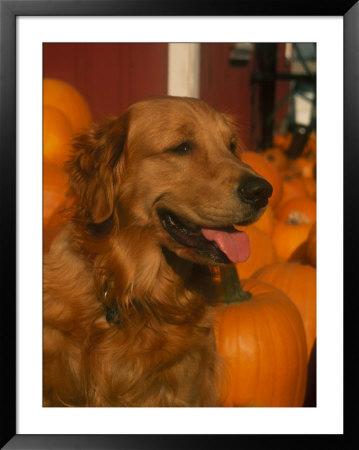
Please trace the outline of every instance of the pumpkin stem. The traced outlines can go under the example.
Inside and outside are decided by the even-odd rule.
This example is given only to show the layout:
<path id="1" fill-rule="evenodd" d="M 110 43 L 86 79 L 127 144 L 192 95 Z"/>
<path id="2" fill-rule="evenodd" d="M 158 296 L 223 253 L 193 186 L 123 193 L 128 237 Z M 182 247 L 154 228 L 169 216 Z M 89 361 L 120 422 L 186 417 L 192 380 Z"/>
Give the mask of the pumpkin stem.
<path id="1" fill-rule="evenodd" d="M 235 265 L 225 265 L 220 267 L 221 280 L 222 294 L 222 300 L 226 303 L 234 303 L 246 301 L 250 299 L 252 295 L 251 293 L 243 290 L 238 275 Z"/>

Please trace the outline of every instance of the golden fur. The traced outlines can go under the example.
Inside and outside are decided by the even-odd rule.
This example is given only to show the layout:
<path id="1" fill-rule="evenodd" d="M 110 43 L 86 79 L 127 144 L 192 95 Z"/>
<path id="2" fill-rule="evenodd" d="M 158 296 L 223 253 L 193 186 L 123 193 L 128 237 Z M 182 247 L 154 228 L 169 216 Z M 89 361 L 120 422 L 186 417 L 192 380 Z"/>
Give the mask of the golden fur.
<path id="1" fill-rule="evenodd" d="M 213 326 L 216 300 L 208 266 L 213 262 L 206 256 L 175 241 L 162 226 L 157 213 L 159 206 L 170 208 L 187 220 L 205 227 L 215 227 L 252 220 L 260 214 L 241 202 L 233 193 L 242 176 L 255 173 L 232 153 L 241 149 L 238 138 L 228 118 L 199 100 L 173 97 L 152 97 L 130 107 L 121 117 L 109 120 L 78 137 L 73 144 L 73 156 L 67 164 L 70 188 L 69 193 L 73 201 L 71 221 L 55 240 L 44 258 L 44 406 L 220 406 L 221 364 L 216 350 Z M 194 151 L 187 155 L 177 148 L 185 141 L 190 141 Z"/>

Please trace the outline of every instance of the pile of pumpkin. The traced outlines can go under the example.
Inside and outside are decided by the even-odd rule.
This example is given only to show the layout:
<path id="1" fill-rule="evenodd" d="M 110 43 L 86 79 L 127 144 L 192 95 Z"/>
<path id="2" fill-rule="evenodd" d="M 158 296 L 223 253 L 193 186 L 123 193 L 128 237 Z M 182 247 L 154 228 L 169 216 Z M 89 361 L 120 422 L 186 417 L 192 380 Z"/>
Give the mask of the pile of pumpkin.
<path id="1" fill-rule="evenodd" d="M 224 358 L 228 371 L 223 390 L 223 401 L 226 406 L 315 406 L 316 294 L 316 135 L 311 135 L 300 157 L 291 161 L 286 154 L 291 142 L 291 134 L 281 136 L 277 135 L 274 141 L 275 147 L 260 153 L 247 151 L 241 155 L 241 159 L 269 181 L 273 187 L 273 193 L 266 211 L 256 223 L 245 227 L 237 227 L 250 235 L 251 255 L 247 261 L 234 266 L 215 270 L 213 275 L 220 286 L 224 304 L 219 307 L 216 332 L 218 348 Z"/>
<path id="2" fill-rule="evenodd" d="M 44 251 L 48 248 L 54 237 L 62 227 L 66 220 L 64 211 L 66 207 L 67 175 L 64 170 L 64 163 L 69 158 L 71 151 L 71 143 L 73 136 L 91 124 L 92 120 L 90 109 L 86 101 L 79 91 L 70 84 L 58 79 L 47 78 L 43 79 L 43 230 L 43 241 Z"/>

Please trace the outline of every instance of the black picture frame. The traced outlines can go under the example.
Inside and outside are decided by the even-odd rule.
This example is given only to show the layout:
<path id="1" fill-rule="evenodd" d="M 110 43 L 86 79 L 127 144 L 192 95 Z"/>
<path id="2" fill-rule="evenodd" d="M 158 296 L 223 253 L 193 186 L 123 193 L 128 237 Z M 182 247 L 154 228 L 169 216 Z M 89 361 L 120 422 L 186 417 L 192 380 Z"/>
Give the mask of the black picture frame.
<path id="1" fill-rule="evenodd" d="M 26 0 L 0 0 L 0 71 L 0 138 L 1 234 L 1 254 L 5 263 L 1 271 L 2 287 L 1 364 L 2 368 L 1 405 L 3 411 L 1 427 L 1 448 L 12 449 L 65 449 L 69 448 L 100 449 L 148 449 L 218 448 L 240 446 L 247 448 L 265 443 L 265 448 L 287 447 L 289 441 L 297 448 L 318 446 L 324 438 L 328 440 L 330 448 L 345 448 L 344 438 L 351 442 L 350 434 L 354 434 L 358 414 L 350 412 L 353 401 L 355 385 L 353 379 L 357 374 L 357 353 L 351 342 L 358 342 L 355 310 L 356 299 L 345 302 L 345 383 L 344 400 L 346 412 L 343 435 L 204 435 L 30 435 L 16 435 L 16 294 L 17 290 L 16 265 L 17 250 L 16 245 L 17 216 L 16 201 L 16 17 L 25 16 L 266 16 L 343 16 L 344 22 L 344 235 L 350 236 L 350 242 L 344 240 L 344 261 L 353 261 L 357 238 L 356 197 L 354 188 L 358 170 L 359 114 L 359 7 L 356 0 L 344 0 L 334 3 L 303 0 L 298 3 L 272 0 L 255 0 L 208 2 L 202 5 L 193 1 L 181 0 Z M 355 276 L 349 270 L 343 275 L 346 293 L 351 292 L 350 280 Z"/>

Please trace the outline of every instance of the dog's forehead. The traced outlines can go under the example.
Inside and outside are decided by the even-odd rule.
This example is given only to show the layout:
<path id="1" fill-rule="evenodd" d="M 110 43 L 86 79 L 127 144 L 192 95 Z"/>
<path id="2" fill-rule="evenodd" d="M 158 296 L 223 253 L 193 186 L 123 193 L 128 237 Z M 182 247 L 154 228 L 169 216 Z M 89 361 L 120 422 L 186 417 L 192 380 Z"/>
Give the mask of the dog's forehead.
<path id="1" fill-rule="evenodd" d="M 196 121 L 203 119 L 211 119 L 218 120 L 220 117 L 220 113 L 203 101 L 198 99 L 186 97 L 177 97 L 165 96 L 163 97 L 158 97 L 150 98 L 132 105 L 130 109 L 132 117 L 136 120 L 151 117 L 158 120 L 182 120 L 186 118 Z"/>
<path id="2" fill-rule="evenodd" d="M 129 110 L 129 137 L 134 137 L 141 135 L 143 139 L 149 138 L 150 139 L 174 139 L 183 137 L 189 139 L 206 130 L 207 133 L 213 133 L 221 136 L 233 133 L 233 131 L 223 115 L 203 101 L 198 99 L 183 97 L 156 97 L 134 104 Z"/>

